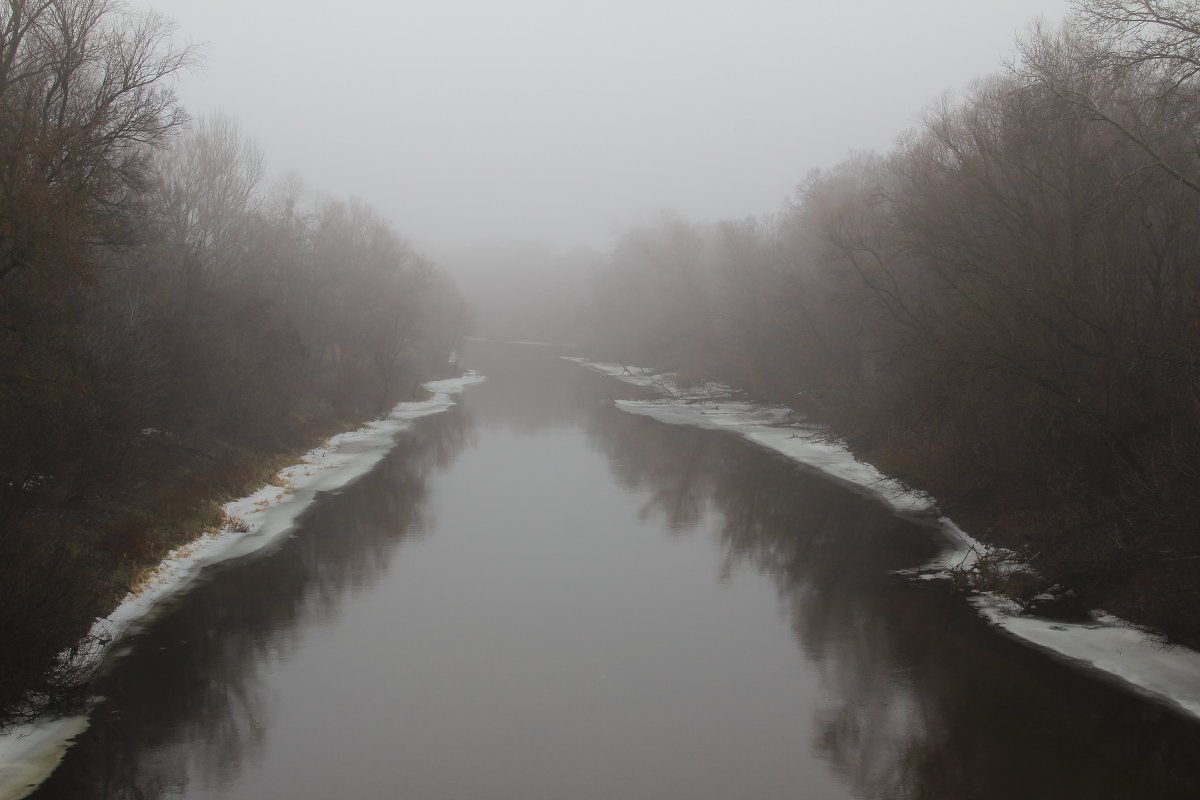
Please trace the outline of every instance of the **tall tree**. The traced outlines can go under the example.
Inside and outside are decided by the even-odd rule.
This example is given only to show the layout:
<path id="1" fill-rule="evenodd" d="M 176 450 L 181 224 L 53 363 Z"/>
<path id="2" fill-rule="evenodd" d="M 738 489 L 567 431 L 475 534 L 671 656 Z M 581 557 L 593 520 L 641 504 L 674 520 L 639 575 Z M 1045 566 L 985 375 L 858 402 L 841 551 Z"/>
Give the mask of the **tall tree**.
<path id="1" fill-rule="evenodd" d="M 75 358 L 85 288 L 94 277 L 97 245 L 135 241 L 141 224 L 143 192 L 152 173 L 151 155 L 186 121 L 171 87 L 171 77 L 193 61 L 193 50 L 170 43 L 171 26 L 157 15 L 131 11 L 117 0 L 8 0 L 0 5 L 0 419 L 5 420 L 0 438 L 0 514 L 11 511 L 28 490 L 54 472 L 54 462 L 66 456 L 88 389 Z"/>
<path id="2" fill-rule="evenodd" d="M 122 240 L 130 234 L 125 224 L 136 210 L 136 201 L 149 175 L 151 150 L 162 146 L 186 119 L 175 98 L 170 79 L 194 60 L 193 49 L 171 45 L 172 26 L 157 14 L 130 11 L 118 0 L 7 0 L 0 10 L 0 279 L 23 269 L 49 269 L 77 263 L 79 253 L 98 241 Z"/>

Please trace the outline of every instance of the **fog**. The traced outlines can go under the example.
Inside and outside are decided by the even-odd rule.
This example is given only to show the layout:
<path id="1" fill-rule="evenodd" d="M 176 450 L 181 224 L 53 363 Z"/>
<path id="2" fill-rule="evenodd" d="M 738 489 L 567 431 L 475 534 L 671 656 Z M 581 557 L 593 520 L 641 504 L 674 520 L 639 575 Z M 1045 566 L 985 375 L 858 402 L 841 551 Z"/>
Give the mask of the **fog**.
<path id="1" fill-rule="evenodd" d="M 422 250 L 458 274 L 467 294 L 478 300 L 484 293 L 478 274 L 493 267 L 480 253 L 496 243 L 532 243 L 561 252 L 583 247 L 602 252 L 627 227 L 668 209 L 696 222 L 761 214 L 775 210 L 811 168 L 833 165 L 855 150 L 884 150 L 939 96 L 999 67 L 1018 33 L 1040 16 L 1055 23 L 1065 15 L 1066 0 L 857 0 L 853 2 L 665 0 L 544 0 L 412 2 L 353 0 L 334 4 L 277 0 L 156 0 L 148 5 L 177 22 L 179 38 L 202 44 L 204 66 L 181 79 L 178 92 L 193 115 L 219 109 L 236 117 L 263 144 L 273 173 L 296 169 L 309 185 L 338 196 L 356 195 L 377 208 Z"/>
<path id="2" fill-rule="evenodd" d="M 70 0 L 11 0 L 0 6 L 0 580 L 7 658 L 0 656 L 0 733 L 85 698 L 116 587 L 143 587 L 165 556 L 199 537 L 254 528 L 212 499 L 250 495 L 280 459 L 423 396 L 427 382 L 477 365 L 493 389 L 520 383 L 521 414 L 546 423 L 537 375 L 476 354 L 503 350 L 583 376 L 560 352 L 628 377 L 715 425 L 736 409 L 768 409 L 788 442 L 809 429 L 931 501 L 980 545 L 953 570 L 955 586 L 1005 594 L 1007 607 L 1083 627 L 1101 610 L 1171 644 L 1200 650 L 1200 188 L 1200 2 L 1179 0 L 1039 0 L 913 5 L 649 2 L 381 5 L 207 0 Z M 671 493 L 703 460 L 686 441 L 664 456 L 678 467 L 658 489 L 623 456 L 609 465 L 636 492 Z M 823 757 L 878 720 L 870 702 L 812 741 Z M 930 791 L 947 797 L 945 761 L 932 754 Z M 1153 734 L 1138 746 L 1173 776 Z M 581 413 L 604 409 L 591 389 L 573 399 Z M 538 468 L 571 470 L 548 445 Z M 667 502 L 688 518 L 696 502 L 676 492 Z M 1124 660 L 1105 643 L 1095 663 Z M 900 770 L 914 765 L 912 748 L 898 752 Z M 1190 772 L 1181 796 L 1200 797 Z M 291 489 L 289 470 L 270 482 Z M 1126 661 L 1113 674 L 1141 675 Z"/>

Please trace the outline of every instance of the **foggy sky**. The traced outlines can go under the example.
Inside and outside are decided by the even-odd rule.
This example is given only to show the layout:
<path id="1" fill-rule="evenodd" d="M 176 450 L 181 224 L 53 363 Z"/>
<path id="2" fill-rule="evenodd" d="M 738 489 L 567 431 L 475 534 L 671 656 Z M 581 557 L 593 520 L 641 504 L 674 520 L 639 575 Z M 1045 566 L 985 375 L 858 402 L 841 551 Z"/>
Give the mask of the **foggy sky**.
<path id="1" fill-rule="evenodd" d="M 183 77 L 178 92 L 193 114 L 220 108 L 236 117 L 265 149 L 272 173 L 296 169 L 309 185 L 338 196 L 357 196 L 377 207 L 408 238 L 435 257 L 481 241 L 542 241 L 558 247 L 603 247 L 630 225 L 668 208 L 698 222 L 775 211 L 812 167 L 832 166 L 853 150 L 885 150 L 941 93 L 998 68 L 1018 32 L 1039 15 L 1056 24 L 1065 14 L 1066 0 L 888 0 L 812 2 L 676 0 L 424 0 L 417 2 L 266 0 L 154 0 L 145 4 L 178 22 L 178 38 L 203 44 L 204 67 Z"/>

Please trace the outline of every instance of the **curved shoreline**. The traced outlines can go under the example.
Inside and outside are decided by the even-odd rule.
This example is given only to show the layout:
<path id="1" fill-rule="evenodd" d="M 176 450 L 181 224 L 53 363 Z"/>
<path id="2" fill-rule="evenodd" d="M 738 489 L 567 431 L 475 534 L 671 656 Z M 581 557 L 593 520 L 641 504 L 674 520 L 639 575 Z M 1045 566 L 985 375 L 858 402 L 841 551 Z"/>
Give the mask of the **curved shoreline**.
<path id="1" fill-rule="evenodd" d="M 265 550 L 291 532 L 299 516 L 321 493 L 338 490 L 370 471 L 395 445 L 397 435 L 411 427 L 415 419 L 444 411 L 455 405 L 454 396 L 467 387 L 485 381 L 485 377 L 471 371 L 461 377 L 428 382 L 422 386 L 435 395 L 428 400 L 398 403 L 384 419 L 370 422 L 355 430 L 338 434 L 304 455 L 298 463 L 280 470 L 274 482 L 223 507 L 229 518 L 238 520 L 238 530 L 225 529 L 210 533 L 172 551 L 150 574 L 136 593 L 130 593 L 107 617 L 97 620 L 91 632 L 103 636 L 108 643 L 91 657 L 100 661 L 118 644 L 153 619 L 165 600 L 185 591 L 209 565 Z M 47 719 L 21 726 L 0 737 L 0 800 L 19 800 L 35 790 L 56 768 L 77 736 L 87 730 L 89 719 L 87 713 L 71 717 Z"/>
<path id="2" fill-rule="evenodd" d="M 946 549 L 925 569 L 940 570 L 968 564 L 994 550 L 970 536 L 947 518 L 932 516 L 935 500 L 881 473 L 872 465 L 858 460 L 847 448 L 832 444 L 811 427 L 783 423 L 792 410 L 729 398 L 731 388 L 711 383 L 693 391 L 675 391 L 670 375 L 564 355 L 585 368 L 642 388 L 667 393 L 674 397 L 652 400 L 615 400 L 621 411 L 643 415 L 663 422 L 732 432 L 889 506 L 898 515 L 923 517 L 933 522 L 947 541 Z M 970 601 L 980 614 L 1003 632 L 1077 666 L 1112 677 L 1128 688 L 1200 720 L 1200 652 L 1178 645 L 1165 645 L 1153 638 L 1152 632 L 1097 610 L 1088 624 L 1073 624 L 1020 614 L 1012 601 L 994 593 L 979 593 Z"/>

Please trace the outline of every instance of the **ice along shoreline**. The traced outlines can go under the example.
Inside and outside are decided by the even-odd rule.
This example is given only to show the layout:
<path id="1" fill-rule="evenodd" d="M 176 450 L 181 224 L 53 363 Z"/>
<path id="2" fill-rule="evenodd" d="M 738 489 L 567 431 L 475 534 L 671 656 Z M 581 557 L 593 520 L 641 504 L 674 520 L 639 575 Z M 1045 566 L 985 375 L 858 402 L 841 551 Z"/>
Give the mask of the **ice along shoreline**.
<path id="1" fill-rule="evenodd" d="M 730 398 L 730 388 L 711 383 L 685 392 L 673 384 L 669 375 L 617 364 L 593 362 L 581 357 L 562 356 L 594 371 L 666 396 L 652 400 L 615 400 L 617 408 L 664 422 L 732 432 L 887 505 L 897 514 L 932 521 L 948 543 L 937 559 L 926 567 L 935 570 L 969 563 L 992 550 L 968 535 L 949 519 L 935 515 L 936 502 L 856 458 L 848 449 L 830 442 L 814 428 L 786 423 L 793 411 Z M 1130 689 L 1200 720 L 1200 653 L 1180 645 L 1165 645 L 1153 638 L 1153 633 L 1107 614 L 1095 611 L 1090 623 L 1074 624 L 1020 614 L 1015 603 L 997 595 L 981 592 L 970 601 L 987 620 L 1011 636 L 1079 666 L 1108 676 Z"/>
<path id="2" fill-rule="evenodd" d="M 415 419 L 445 411 L 455 404 L 454 396 L 466 388 L 484 381 L 485 377 L 472 371 L 460 377 L 428 382 L 423 387 L 434 394 L 429 400 L 398 403 L 385 418 L 367 423 L 356 430 L 339 434 L 305 454 L 298 463 L 280 470 L 274 481 L 248 496 L 225 504 L 224 510 L 234 526 L 208 534 L 172 551 L 148 576 L 136 593 L 129 594 L 108 616 L 96 622 L 92 632 L 108 639 L 108 645 L 91 657 L 101 659 L 118 644 L 151 620 L 164 601 L 187 589 L 209 565 L 261 551 L 278 542 L 291 531 L 300 515 L 321 493 L 340 489 L 372 470 L 395 445 L 397 435 L 411 427 Z M 89 727 L 87 713 L 72 717 L 48 719 L 22 726 L 0 736 L 0 800 L 19 800 L 29 794 L 53 772 L 75 739 Z"/>

